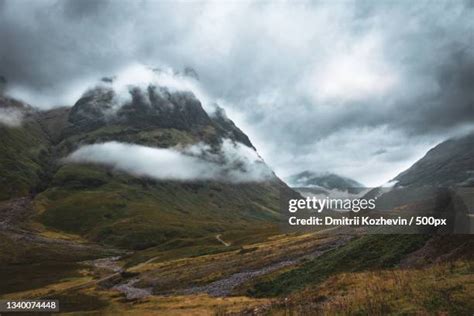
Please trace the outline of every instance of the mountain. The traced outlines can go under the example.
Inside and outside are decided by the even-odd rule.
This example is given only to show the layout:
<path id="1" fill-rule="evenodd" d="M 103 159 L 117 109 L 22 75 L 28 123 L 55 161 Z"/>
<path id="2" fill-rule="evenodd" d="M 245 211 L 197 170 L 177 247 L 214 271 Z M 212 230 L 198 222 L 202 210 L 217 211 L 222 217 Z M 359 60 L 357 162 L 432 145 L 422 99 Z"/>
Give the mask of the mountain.
<path id="1" fill-rule="evenodd" d="M 392 180 L 398 186 L 406 187 L 427 185 L 442 186 L 446 187 L 451 186 L 474 186 L 474 132 L 462 137 L 450 139 L 439 144 L 427 152 L 425 156 L 408 169 L 400 174 Z"/>
<path id="2" fill-rule="evenodd" d="M 22 198 L 30 199 L 28 222 L 42 233 L 77 236 L 86 242 L 104 246 L 135 250 L 158 246 L 172 248 L 184 245 L 211 249 L 222 246 L 214 237 L 219 231 L 246 237 L 254 230 L 268 227 L 269 232 L 274 228 L 278 218 L 280 189 L 290 190 L 261 159 L 249 139 L 225 114 L 224 110 L 218 107 L 210 114 L 204 110 L 200 101 L 191 92 L 171 90 L 165 87 L 150 84 L 145 88 L 131 87 L 124 99 L 111 86 L 102 86 L 89 90 L 70 108 L 61 108 L 48 111 L 37 111 L 17 101 L 7 98 L 0 99 L 0 117 L 21 116 L 21 123 L 11 124 L 0 123 L 0 198 L 7 206 Z M 141 167 L 130 159 L 141 153 L 145 154 L 141 159 L 146 162 L 156 158 L 147 155 L 155 150 L 167 157 L 176 157 L 183 162 L 182 170 L 175 170 L 167 164 L 163 171 L 156 165 L 149 165 L 149 170 L 131 171 L 129 167 Z M 89 153 L 93 148 L 102 150 L 102 145 L 127 148 L 121 155 L 97 153 L 93 161 Z M 70 158 L 81 152 L 86 151 L 79 160 Z M 189 177 L 188 172 L 196 178 L 177 179 L 172 177 Z M 121 167 L 120 162 L 127 163 L 127 168 Z M 205 175 L 208 170 L 214 172 L 209 176 Z"/>
<path id="3" fill-rule="evenodd" d="M 377 205 L 379 209 L 392 211 L 394 210 L 407 211 L 407 215 L 411 216 L 417 213 L 422 216 L 433 215 L 439 218 L 445 218 L 448 222 L 446 226 L 440 228 L 439 232 L 462 233 L 469 233 L 473 231 L 472 210 L 474 205 L 473 193 L 474 177 L 474 133 L 446 140 L 428 151 L 423 157 L 406 170 L 401 173 L 389 182 L 391 186 L 376 188 L 367 193 L 366 198 L 377 197 Z"/>
<path id="4" fill-rule="evenodd" d="M 332 173 L 318 173 L 310 171 L 303 171 L 303 172 L 293 175 L 288 178 L 288 183 L 295 187 L 317 187 L 328 190 L 332 190 L 345 191 L 362 188 L 364 187 L 364 185 L 352 179 L 345 177 Z"/>

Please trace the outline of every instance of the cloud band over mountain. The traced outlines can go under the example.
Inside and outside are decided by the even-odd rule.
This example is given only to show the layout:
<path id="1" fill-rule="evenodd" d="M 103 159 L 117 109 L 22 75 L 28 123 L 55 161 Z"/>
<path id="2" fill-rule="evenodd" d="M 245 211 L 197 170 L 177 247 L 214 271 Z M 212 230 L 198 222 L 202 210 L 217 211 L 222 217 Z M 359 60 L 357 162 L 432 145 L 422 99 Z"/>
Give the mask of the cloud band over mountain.
<path id="1" fill-rule="evenodd" d="M 133 144 L 114 142 L 109 142 L 82 146 L 67 157 L 63 162 L 72 163 L 93 163 L 107 166 L 136 176 L 153 178 L 160 180 L 192 181 L 213 180 L 238 183 L 243 182 L 255 182 L 269 180 L 273 175 L 270 169 L 266 166 L 253 149 L 225 139 L 218 153 L 212 153 L 209 146 L 201 143 L 181 148 L 155 148 Z"/>

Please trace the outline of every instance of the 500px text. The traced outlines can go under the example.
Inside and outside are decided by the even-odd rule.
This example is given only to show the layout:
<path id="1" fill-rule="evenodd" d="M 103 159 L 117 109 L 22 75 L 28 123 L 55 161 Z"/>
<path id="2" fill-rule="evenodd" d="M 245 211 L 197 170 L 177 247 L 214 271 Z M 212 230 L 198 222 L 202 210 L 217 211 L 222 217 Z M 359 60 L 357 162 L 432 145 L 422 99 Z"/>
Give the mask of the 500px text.
<path id="1" fill-rule="evenodd" d="M 337 218 L 333 218 L 329 216 L 320 217 L 298 218 L 292 215 L 288 221 L 291 226 L 321 226 L 325 225 L 346 226 L 419 226 L 434 226 L 434 227 L 447 225 L 447 221 L 446 219 L 424 216 L 411 217 L 410 219 L 400 217 L 394 218 L 387 218 L 383 217 L 375 218 L 370 218 L 369 216 L 359 217 L 359 216 L 350 218 L 346 217 Z"/>

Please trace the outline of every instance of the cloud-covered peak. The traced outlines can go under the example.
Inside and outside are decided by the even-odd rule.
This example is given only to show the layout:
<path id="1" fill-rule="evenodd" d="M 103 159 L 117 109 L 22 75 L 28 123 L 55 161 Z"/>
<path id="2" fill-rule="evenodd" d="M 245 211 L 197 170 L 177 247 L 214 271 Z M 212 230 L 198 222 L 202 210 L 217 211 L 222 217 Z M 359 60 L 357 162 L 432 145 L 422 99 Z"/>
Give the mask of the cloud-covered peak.
<path id="1" fill-rule="evenodd" d="M 4 97 L 0 94 L 0 126 L 15 127 L 21 126 L 24 119 L 27 114 L 32 110 L 30 106 L 22 103 L 16 100 L 10 98 Z"/>

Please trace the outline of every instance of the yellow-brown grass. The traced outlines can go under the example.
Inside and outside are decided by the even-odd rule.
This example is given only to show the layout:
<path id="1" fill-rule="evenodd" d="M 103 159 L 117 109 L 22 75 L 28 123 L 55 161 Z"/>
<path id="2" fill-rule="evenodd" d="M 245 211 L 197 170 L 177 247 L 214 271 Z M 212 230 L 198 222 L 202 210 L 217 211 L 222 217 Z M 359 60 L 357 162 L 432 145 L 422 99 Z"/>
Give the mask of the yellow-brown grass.
<path id="1" fill-rule="evenodd" d="M 272 309 L 269 313 L 277 315 L 290 312 L 296 315 L 311 315 L 315 314 L 336 315 L 385 315 L 390 314 L 445 315 L 471 315 L 474 311 L 474 262 L 470 261 L 459 261 L 461 262 L 438 264 L 425 269 L 387 270 L 356 273 L 343 273 L 331 277 L 317 287 L 309 287 L 280 301 L 279 306 Z"/>

